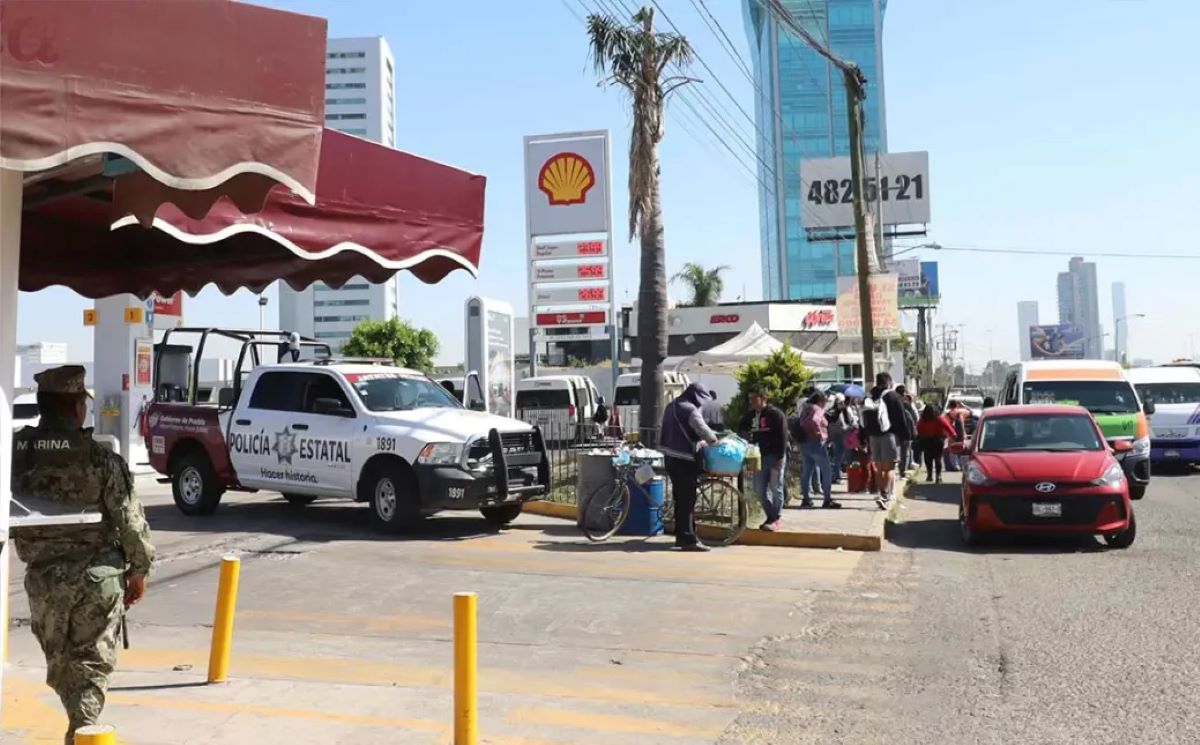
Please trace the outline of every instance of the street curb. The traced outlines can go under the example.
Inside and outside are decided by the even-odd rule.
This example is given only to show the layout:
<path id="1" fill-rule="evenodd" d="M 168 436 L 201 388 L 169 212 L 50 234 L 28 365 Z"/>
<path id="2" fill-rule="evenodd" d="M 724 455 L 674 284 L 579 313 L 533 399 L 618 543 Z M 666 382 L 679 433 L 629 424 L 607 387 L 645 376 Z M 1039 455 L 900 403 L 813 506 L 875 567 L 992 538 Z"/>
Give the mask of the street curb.
<path id="1" fill-rule="evenodd" d="M 879 512 L 866 532 L 860 533 L 847 533 L 804 531 L 764 531 L 748 527 L 736 543 L 740 545 L 770 546 L 779 547 L 837 549 L 870 552 L 882 550 L 885 525 L 896 506 L 894 503 L 891 510 Z M 523 509 L 524 513 L 575 521 L 577 517 L 575 505 L 537 500 L 524 503 Z"/>
<path id="2" fill-rule="evenodd" d="M 532 500 L 524 503 L 522 510 L 525 513 L 570 520 L 576 520 L 577 516 L 577 509 L 575 505 L 541 500 Z"/>

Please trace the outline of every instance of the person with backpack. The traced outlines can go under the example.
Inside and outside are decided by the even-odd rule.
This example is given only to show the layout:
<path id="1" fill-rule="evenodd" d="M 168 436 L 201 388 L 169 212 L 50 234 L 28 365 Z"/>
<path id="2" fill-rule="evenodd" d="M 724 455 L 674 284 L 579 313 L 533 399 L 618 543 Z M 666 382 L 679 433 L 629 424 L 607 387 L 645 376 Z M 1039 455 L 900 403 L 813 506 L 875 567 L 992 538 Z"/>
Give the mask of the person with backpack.
<path id="1" fill-rule="evenodd" d="M 876 384 L 864 402 L 862 415 L 864 428 L 867 432 L 871 457 L 877 476 L 877 504 L 880 509 L 886 509 L 894 496 L 895 472 L 900 454 L 899 443 L 902 439 L 912 440 L 912 434 L 908 429 L 901 397 L 892 389 L 892 379 L 889 373 L 883 372 L 876 375 Z"/>
<path id="2" fill-rule="evenodd" d="M 841 508 L 841 504 L 832 499 L 831 488 L 832 481 L 831 466 L 828 449 L 830 436 L 825 409 L 827 399 L 825 393 L 815 392 L 804 405 L 799 416 L 799 425 L 803 438 L 800 444 L 802 459 L 802 470 L 801 483 L 802 495 L 801 508 L 809 508 L 813 507 L 810 486 L 815 474 L 819 479 L 820 489 L 823 496 L 822 508 L 831 509 Z"/>
<path id="3" fill-rule="evenodd" d="M 852 425 L 851 414 L 843 394 L 836 392 L 833 396 L 833 402 L 826 414 L 831 454 L 832 484 L 840 483 L 847 458 L 846 436 Z"/>

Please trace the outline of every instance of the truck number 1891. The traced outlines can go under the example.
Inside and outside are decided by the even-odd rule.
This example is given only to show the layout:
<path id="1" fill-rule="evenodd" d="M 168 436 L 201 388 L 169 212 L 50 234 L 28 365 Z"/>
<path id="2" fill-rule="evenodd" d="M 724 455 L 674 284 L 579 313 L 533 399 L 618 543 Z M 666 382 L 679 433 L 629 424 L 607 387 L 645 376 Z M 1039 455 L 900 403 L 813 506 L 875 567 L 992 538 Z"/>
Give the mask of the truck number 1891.
<path id="1" fill-rule="evenodd" d="M 377 437 L 377 450 L 385 452 L 395 452 L 397 444 L 395 437 Z"/>

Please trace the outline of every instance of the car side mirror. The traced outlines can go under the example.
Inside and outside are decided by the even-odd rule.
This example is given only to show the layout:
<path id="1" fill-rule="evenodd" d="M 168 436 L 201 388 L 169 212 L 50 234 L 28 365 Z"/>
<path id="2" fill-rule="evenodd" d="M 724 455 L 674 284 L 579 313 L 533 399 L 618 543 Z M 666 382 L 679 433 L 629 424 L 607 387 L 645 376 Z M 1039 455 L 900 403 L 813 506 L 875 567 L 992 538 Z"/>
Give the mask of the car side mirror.
<path id="1" fill-rule="evenodd" d="M 1111 443 L 1111 448 L 1114 453 L 1126 453 L 1131 452 L 1135 449 L 1131 440 L 1116 440 Z"/>
<path id="2" fill-rule="evenodd" d="M 317 398 L 313 400 L 313 410 L 315 414 L 349 417 L 354 417 L 353 411 L 343 406 L 342 402 L 334 398 Z"/>
<path id="3" fill-rule="evenodd" d="M 476 400 L 471 401 L 468 408 L 473 411 L 483 412 L 487 410 L 484 401 L 476 399 Z"/>
<path id="4" fill-rule="evenodd" d="M 1143 409 L 1144 413 L 1148 416 L 1155 414 L 1156 408 L 1155 403 L 1151 400 L 1146 400 L 1143 405 Z"/>
<path id="5" fill-rule="evenodd" d="M 956 456 L 961 456 L 967 454 L 970 449 L 970 442 L 954 442 L 949 445 L 949 449 L 950 453 Z"/>

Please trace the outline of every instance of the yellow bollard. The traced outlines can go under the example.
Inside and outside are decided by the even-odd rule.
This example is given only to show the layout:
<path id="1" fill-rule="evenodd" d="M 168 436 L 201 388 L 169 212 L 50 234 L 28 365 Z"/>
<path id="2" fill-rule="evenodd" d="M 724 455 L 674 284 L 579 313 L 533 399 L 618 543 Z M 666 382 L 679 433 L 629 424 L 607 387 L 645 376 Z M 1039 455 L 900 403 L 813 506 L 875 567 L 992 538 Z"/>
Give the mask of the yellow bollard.
<path id="1" fill-rule="evenodd" d="M 212 683 L 223 682 L 227 680 L 238 589 L 240 568 L 240 558 L 228 556 L 222 559 L 212 637 L 207 682 Z"/>
<path id="2" fill-rule="evenodd" d="M 477 688 L 477 594 L 472 592 L 455 593 L 453 602 L 454 614 L 454 653 L 455 675 L 454 706 L 454 745 L 478 745 Z"/>
<path id="3" fill-rule="evenodd" d="M 89 725 L 77 729 L 74 736 L 74 745 L 116 745 L 116 731 L 114 727 L 110 725 Z"/>

